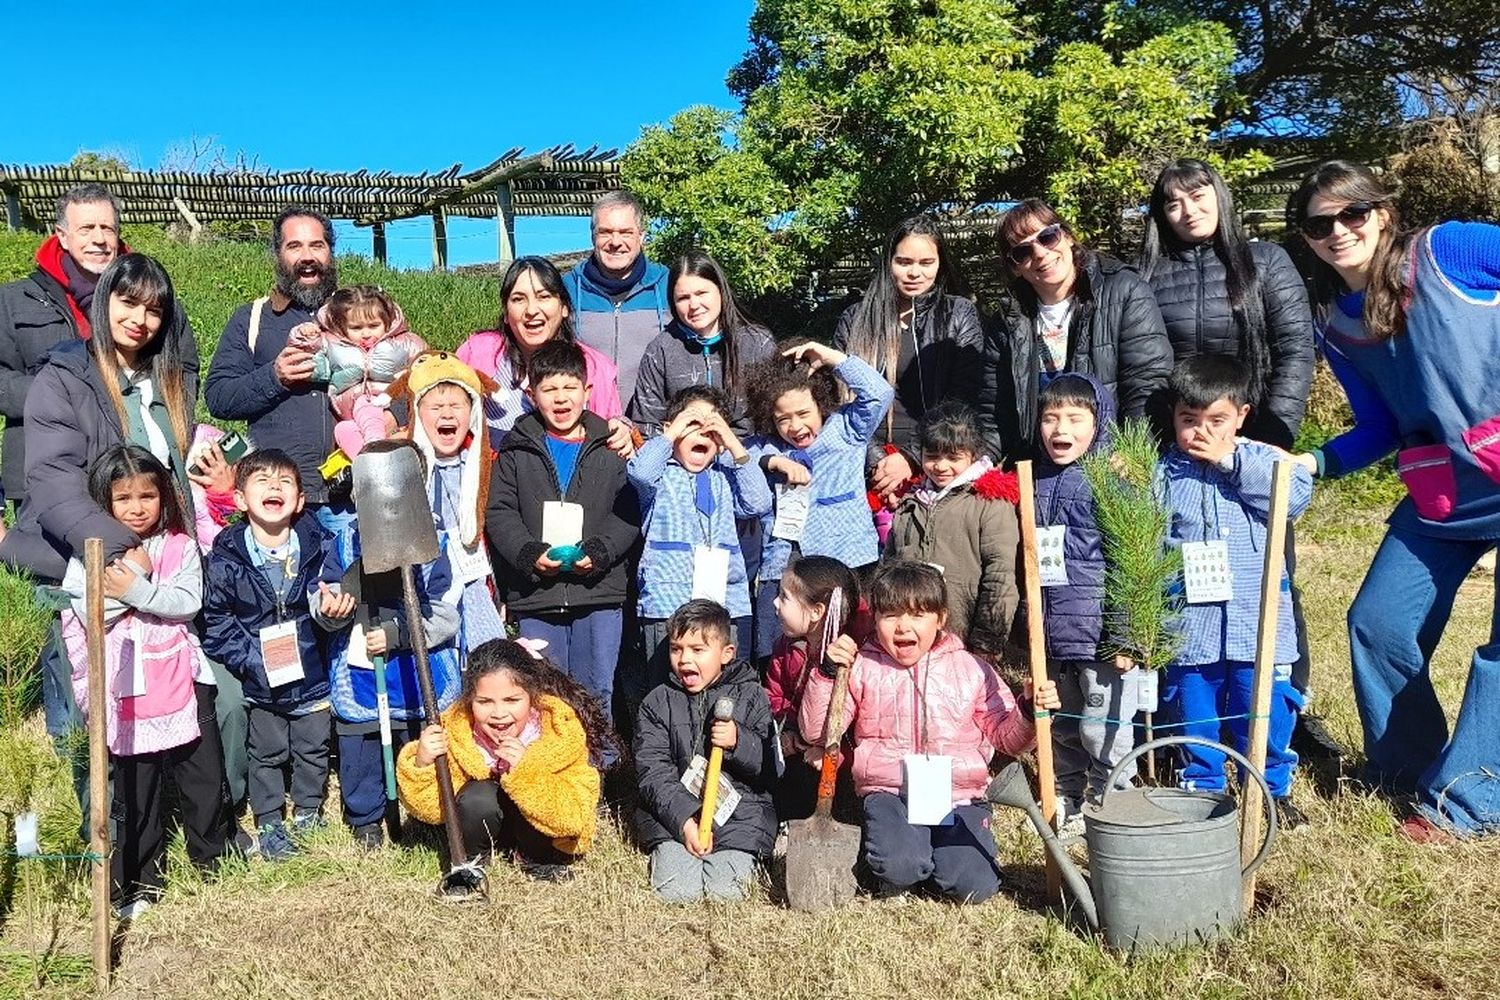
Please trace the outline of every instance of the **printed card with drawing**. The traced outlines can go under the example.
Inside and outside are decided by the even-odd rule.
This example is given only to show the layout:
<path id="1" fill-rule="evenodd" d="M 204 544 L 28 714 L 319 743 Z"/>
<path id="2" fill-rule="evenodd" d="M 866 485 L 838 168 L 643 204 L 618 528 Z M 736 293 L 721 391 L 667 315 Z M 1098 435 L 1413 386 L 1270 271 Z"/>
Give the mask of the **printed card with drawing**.
<path id="1" fill-rule="evenodd" d="M 772 528 L 773 537 L 793 542 L 801 542 L 810 508 L 810 485 L 776 484 L 775 489 L 775 518 Z"/>
<path id="2" fill-rule="evenodd" d="M 1187 602 L 1191 604 L 1217 603 L 1231 600 L 1233 596 L 1233 587 L 1227 543 L 1223 538 L 1198 542 L 1183 542 L 1182 547 L 1184 583 Z"/>
<path id="3" fill-rule="evenodd" d="M 473 548 L 465 547 L 457 536 L 450 533 L 448 537 L 447 553 L 454 580 L 461 585 L 488 578 L 491 574 L 491 564 L 482 536 Z"/>
<path id="4" fill-rule="evenodd" d="M 1037 539 L 1039 576 L 1040 585 L 1044 587 L 1065 586 L 1069 582 L 1065 557 L 1066 525 L 1054 525 L 1052 526 L 1038 526 L 1036 535 Z"/>
<path id="5" fill-rule="evenodd" d="M 721 769 L 718 785 L 718 798 L 713 820 L 714 826 L 722 826 L 733 814 L 740 801 L 741 796 Z M 695 756 L 681 780 L 685 788 L 701 801 L 704 781 L 706 776 L 707 760 L 702 754 Z"/>
<path id="6" fill-rule="evenodd" d="M 260 629 L 259 636 L 261 655 L 268 683 L 272 688 L 302 680 L 305 676 L 301 662 L 296 622 L 283 622 Z"/>

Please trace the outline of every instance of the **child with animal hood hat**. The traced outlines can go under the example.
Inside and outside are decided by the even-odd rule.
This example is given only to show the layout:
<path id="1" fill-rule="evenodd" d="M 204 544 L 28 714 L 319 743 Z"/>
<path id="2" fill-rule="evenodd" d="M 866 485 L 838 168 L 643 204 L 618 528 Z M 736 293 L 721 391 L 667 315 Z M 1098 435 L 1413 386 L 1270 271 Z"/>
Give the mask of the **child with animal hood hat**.
<path id="1" fill-rule="evenodd" d="M 409 370 L 391 385 L 392 400 L 406 400 L 411 418 L 411 439 L 425 458 L 427 491 L 443 548 L 453 571 L 450 589 L 441 599 L 459 608 L 458 654 L 466 662 L 469 651 L 488 640 L 507 637 L 497 604 L 494 576 L 483 535 L 484 513 L 488 497 L 493 453 L 485 427 L 482 400 L 495 389 L 495 383 L 446 351 L 428 351 L 416 357 Z"/>

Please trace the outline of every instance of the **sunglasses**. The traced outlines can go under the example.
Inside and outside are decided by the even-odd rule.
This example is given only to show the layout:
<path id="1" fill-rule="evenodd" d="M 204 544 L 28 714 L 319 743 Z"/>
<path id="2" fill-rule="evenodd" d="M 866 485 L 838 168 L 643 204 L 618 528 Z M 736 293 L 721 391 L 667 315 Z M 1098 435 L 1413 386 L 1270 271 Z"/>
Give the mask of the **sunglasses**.
<path id="1" fill-rule="evenodd" d="M 1335 214 L 1328 214 L 1305 217 L 1299 224 L 1300 231 L 1309 239 L 1322 240 L 1327 238 L 1332 234 L 1335 221 L 1343 224 L 1345 228 L 1350 230 L 1363 227 L 1378 204 L 1374 202 L 1356 202 L 1348 205 Z"/>
<path id="2" fill-rule="evenodd" d="M 1052 224 L 1039 231 L 1035 236 L 1012 247 L 1007 251 L 1008 258 L 1015 265 L 1019 266 L 1024 264 L 1034 256 L 1033 246 L 1038 245 L 1047 250 L 1056 248 L 1065 232 L 1061 224 Z"/>

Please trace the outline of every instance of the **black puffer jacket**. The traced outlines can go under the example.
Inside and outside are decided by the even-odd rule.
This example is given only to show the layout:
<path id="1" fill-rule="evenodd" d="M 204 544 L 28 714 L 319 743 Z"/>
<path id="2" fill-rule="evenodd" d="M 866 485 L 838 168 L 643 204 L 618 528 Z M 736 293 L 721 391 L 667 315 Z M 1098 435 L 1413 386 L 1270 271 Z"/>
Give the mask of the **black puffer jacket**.
<path id="1" fill-rule="evenodd" d="M 1249 245 L 1260 280 L 1271 366 L 1263 399 L 1258 402 L 1243 431 L 1248 437 L 1290 449 L 1304 417 L 1314 365 L 1312 317 L 1304 284 L 1286 251 L 1276 244 L 1258 241 Z M 1241 334 L 1233 315 L 1225 280 L 1225 267 L 1209 242 L 1193 247 L 1176 248 L 1162 256 L 1149 280 L 1158 301 L 1177 362 L 1204 352 L 1241 356 Z"/>
<path id="2" fill-rule="evenodd" d="M 1149 411 L 1159 420 L 1165 409 L 1165 388 L 1173 363 L 1173 354 L 1154 295 L 1148 285 L 1129 266 L 1115 259 L 1090 253 L 1074 292 L 1078 300 L 1071 318 L 1065 370 L 1091 375 L 1117 400 L 1121 417 L 1139 417 Z M 1008 460 L 1032 457 L 1036 448 L 1038 429 L 1037 399 L 1040 370 L 1036 329 L 1037 300 L 1027 287 L 1006 297 L 986 336 L 979 404 L 981 428 L 990 444 Z"/>
<path id="3" fill-rule="evenodd" d="M 871 443 L 868 465 L 872 467 L 884 456 L 884 444 L 893 443 L 920 467 L 918 424 L 929 408 L 951 398 L 975 406 L 978 398 L 984 334 L 978 311 L 968 299 L 931 291 L 917 300 L 914 320 L 915 344 L 909 332 L 903 339 L 894 386 L 896 395 L 887 419 L 882 421 Z M 834 330 L 833 344 L 838 350 L 846 351 L 861 304 L 857 302 L 843 311 Z M 865 359 L 880 371 L 882 359 Z"/>

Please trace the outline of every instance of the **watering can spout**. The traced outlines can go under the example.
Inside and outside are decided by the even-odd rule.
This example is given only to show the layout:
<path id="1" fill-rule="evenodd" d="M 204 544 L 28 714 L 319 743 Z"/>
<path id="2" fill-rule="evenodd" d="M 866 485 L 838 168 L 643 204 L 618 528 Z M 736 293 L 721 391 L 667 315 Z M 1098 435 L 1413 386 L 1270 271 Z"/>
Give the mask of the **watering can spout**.
<path id="1" fill-rule="evenodd" d="M 1100 926 L 1095 901 L 1087 879 L 1078 868 L 1043 817 L 1032 793 L 1029 780 L 1022 766 L 1017 762 L 1010 762 L 994 777 L 987 789 L 986 798 L 991 803 L 1021 810 L 1027 814 L 1042 840 L 1049 855 L 1057 865 L 1090 928 L 1098 932 Z"/>

